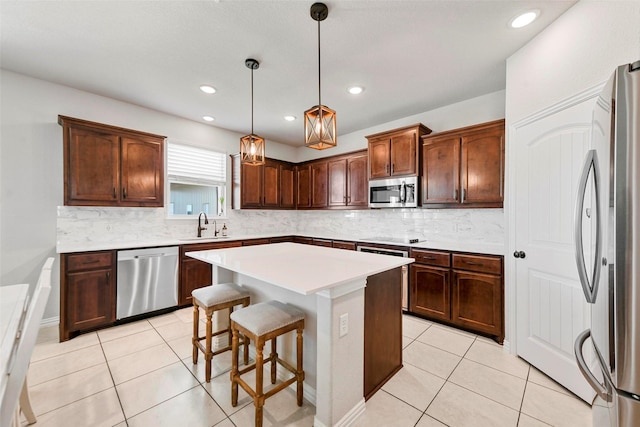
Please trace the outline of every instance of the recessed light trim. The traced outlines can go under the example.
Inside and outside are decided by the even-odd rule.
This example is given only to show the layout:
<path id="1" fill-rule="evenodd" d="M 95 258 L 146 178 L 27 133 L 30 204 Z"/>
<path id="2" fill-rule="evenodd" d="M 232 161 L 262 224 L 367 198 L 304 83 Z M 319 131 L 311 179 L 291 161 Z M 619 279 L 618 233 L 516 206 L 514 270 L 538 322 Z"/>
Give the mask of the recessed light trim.
<path id="1" fill-rule="evenodd" d="M 521 28 L 526 26 L 532 23 L 539 15 L 541 11 L 537 10 L 531 10 L 520 14 L 511 20 L 509 24 L 510 28 Z"/>
<path id="2" fill-rule="evenodd" d="M 216 89 L 212 86 L 208 85 L 201 85 L 200 88 L 201 91 L 205 93 L 210 94 L 216 93 Z"/>
<path id="3" fill-rule="evenodd" d="M 350 94 L 356 95 L 361 94 L 364 90 L 365 89 L 361 86 L 352 86 L 347 89 Z"/>
<path id="4" fill-rule="evenodd" d="M 214 117 L 205 115 L 205 116 L 202 117 L 202 119 L 208 122 L 211 122 L 215 120 L 215 118 Z"/>
<path id="5" fill-rule="evenodd" d="M 285 115 L 284 118 L 286 121 L 292 122 L 290 121 L 294 121 L 296 120 L 296 116 L 290 115 Z"/>

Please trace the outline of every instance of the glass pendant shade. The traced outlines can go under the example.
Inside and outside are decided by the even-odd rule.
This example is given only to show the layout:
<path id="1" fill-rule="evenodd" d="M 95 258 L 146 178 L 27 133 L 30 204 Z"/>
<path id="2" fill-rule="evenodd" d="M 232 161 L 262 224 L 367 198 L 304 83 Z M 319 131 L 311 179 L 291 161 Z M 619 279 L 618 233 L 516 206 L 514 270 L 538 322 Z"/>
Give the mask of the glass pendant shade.
<path id="1" fill-rule="evenodd" d="M 248 57 L 245 61 L 245 66 L 251 70 L 251 133 L 240 138 L 240 159 L 242 164 L 253 165 L 265 165 L 265 139 L 253 133 L 253 71 L 259 68 L 259 61 Z"/>
<path id="2" fill-rule="evenodd" d="M 253 133 L 245 136 L 240 139 L 240 153 L 241 163 L 253 165 L 261 165 L 265 163 L 265 139 Z"/>
<path id="3" fill-rule="evenodd" d="M 321 150 L 337 146 L 336 129 L 336 116 L 335 111 L 323 105 L 317 105 L 304 112 L 305 120 L 304 124 L 305 136 L 305 147 Z"/>

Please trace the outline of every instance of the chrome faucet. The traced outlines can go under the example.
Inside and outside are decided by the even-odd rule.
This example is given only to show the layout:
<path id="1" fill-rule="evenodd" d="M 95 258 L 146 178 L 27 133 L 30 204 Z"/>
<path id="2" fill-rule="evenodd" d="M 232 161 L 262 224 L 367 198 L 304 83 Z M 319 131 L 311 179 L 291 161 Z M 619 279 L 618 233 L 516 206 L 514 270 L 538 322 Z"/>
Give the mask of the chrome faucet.
<path id="1" fill-rule="evenodd" d="M 204 214 L 205 221 L 204 223 L 205 225 L 209 223 L 208 220 L 207 216 L 204 212 L 200 212 L 198 218 L 198 224 L 197 233 L 197 237 L 202 237 L 202 231 L 207 229 L 205 228 L 207 227 L 202 227 L 201 224 L 201 218 Z"/>

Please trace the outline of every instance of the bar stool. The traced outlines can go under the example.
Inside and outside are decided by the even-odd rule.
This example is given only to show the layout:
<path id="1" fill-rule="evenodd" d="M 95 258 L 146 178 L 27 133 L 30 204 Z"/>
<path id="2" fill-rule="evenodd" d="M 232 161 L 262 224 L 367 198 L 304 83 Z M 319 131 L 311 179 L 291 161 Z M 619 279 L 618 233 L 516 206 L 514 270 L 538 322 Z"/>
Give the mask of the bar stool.
<path id="1" fill-rule="evenodd" d="M 232 314 L 235 306 L 240 305 L 247 307 L 250 302 L 250 296 L 247 291 L 235 284 L 231 283 L 225 283 L 223 284 L 216 284 L 196 289 L 192 293 L 192 299 L 194 308 L 193 321 L 193 335 L 192 339 L 193 349 L 193 363 L 197 365 L 198 357 L 198 350 L 203 352 L 205 359 L 205 376 L 206 382 L 210 382 L 211 378 L 211 364 L 213 356 L 220 354 L 231 349 L 231 337 L 230 318 L 228 327 L 212 333 L 212 316 L 215 311 L 229 309 L 229 316 Z M 213 352 L 212 349 L 212 338 L 228 332 L 228 345 Z M 205 336 L 199 337 L 199 307 L 205 311 L 206 319 L 206 327 Z M 248 340 L 243 337 L 244 351 L 244 363 L 248 365 Z M 205 339 L 205 346 L 200 342 Z"/>
<path id="2" fill-rule="evenodd" d="M 303 367 L 303 347 L 302 334 L 304 327 L 304 313 L 296 308 L 278 301 L 268 301 L 244 308 L 231 314 L 232 344 L 232 363 L 231 378 L 232 406 L 236 407 L 238 398 L 238 383 L 253 398 L 255 409 L 255 427 L 261 427 L 263 419 L 263 407 L 265 400 L 297 381 L 297 405 L 302 407 L 304 374 Z M 271 362 L 271 383 L 276 384 L 276 367 L 278 363 L 295 375 L 264 394 L 263 389 L 263 348 L 267 340 L 271 340 L 271 353 L 267 360 Z M 297 331 L 296 341 L 297 353 L 297 366 L 295 370 L 291 365 L 279 358 L 276 351 L 277 337 L 293 330 Z M 255 363 L 238 371 L 238 355 L 239 333 L 242 333 L 244 337 L 254 341 L 256 349 L 256 356 Z M 255 392 L 240 376 L 256 368 L 256 379 Z"/>

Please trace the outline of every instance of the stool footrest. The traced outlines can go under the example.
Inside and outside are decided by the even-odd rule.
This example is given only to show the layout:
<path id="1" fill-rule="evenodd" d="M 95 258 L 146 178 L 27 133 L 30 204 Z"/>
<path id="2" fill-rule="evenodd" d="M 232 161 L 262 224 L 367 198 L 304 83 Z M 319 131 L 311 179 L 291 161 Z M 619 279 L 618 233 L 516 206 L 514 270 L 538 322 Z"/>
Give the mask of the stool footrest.
<path id="1" fill-rule="evenodd" d="M 265 400 L 269 397 L 286 388 L 297 381 L 297 379 L 295 376 L 275 386 L 269 390 L 263 394 Z"/>

